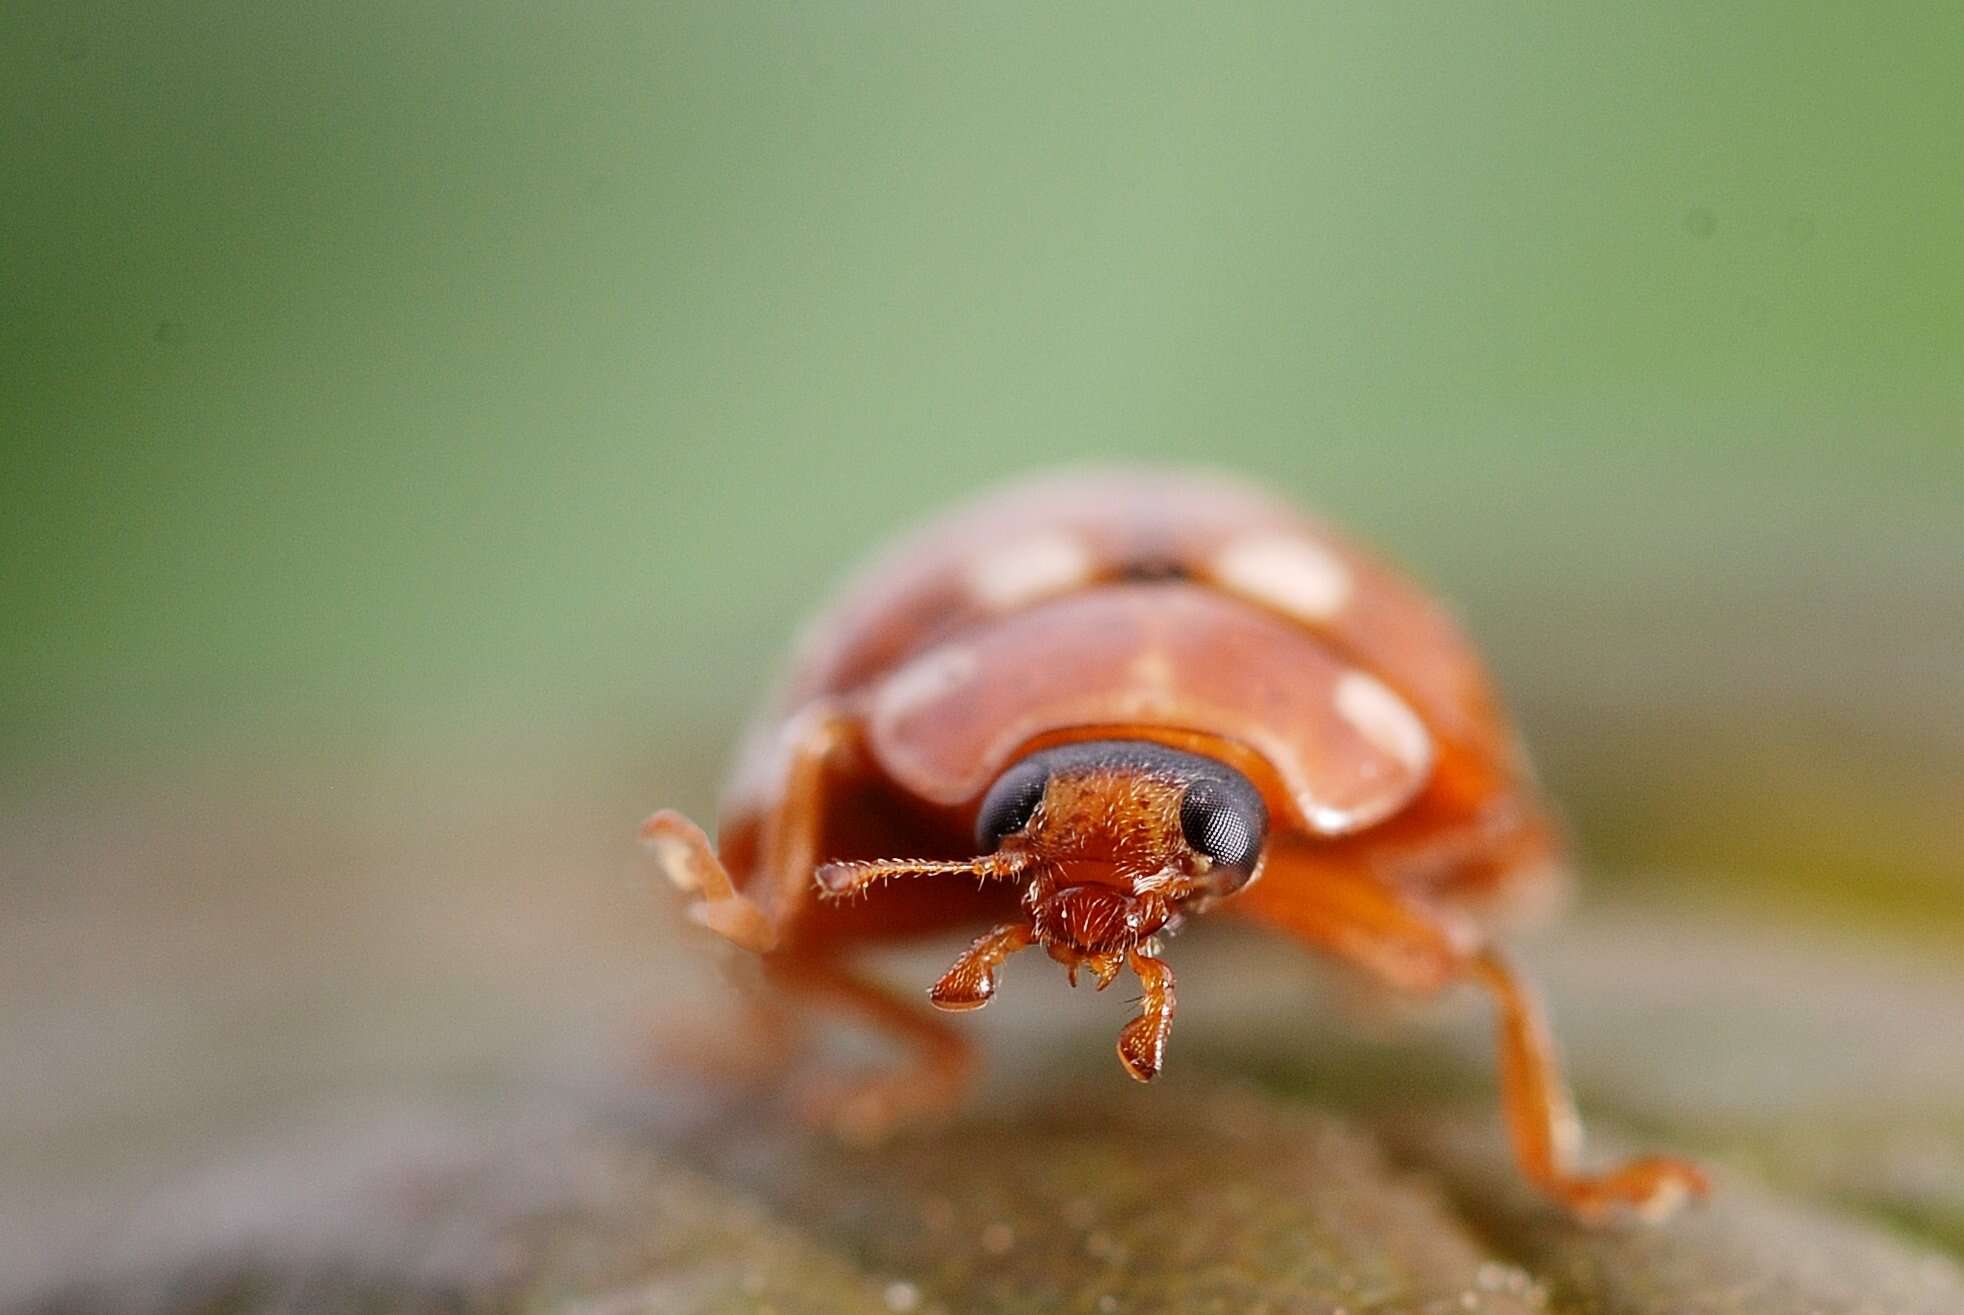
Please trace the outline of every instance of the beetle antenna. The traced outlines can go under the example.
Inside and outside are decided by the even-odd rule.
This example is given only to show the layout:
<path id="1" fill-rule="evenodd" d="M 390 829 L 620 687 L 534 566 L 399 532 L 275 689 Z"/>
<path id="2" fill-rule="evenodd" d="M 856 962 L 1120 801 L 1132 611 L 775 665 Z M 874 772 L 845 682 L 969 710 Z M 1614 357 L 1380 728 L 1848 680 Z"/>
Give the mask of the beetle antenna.
<path id="1" fill-rule="evenodd" d="M 1024 851 L 1007 851 L 961 860 L 929 860 L 883 859 L 828 863 L 816 868 L 815 879 L 823 896 L 829 899 L 840 899 L 860 893 L 875 885 L 894 878 L 961 875 L 976 877 L 984 881 L 1015 878 L 1030 866 L 1033 858 Z"/>

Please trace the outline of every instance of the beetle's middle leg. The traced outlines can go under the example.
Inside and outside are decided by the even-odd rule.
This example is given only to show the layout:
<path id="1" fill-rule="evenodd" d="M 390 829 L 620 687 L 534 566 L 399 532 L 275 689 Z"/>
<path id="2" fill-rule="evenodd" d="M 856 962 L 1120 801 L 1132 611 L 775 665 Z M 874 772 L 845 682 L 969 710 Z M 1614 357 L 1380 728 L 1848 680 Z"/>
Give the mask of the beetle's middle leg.
<path id="1" fill-rule="evenodd" d="M 1516 1155 L 1529 1178 L 1586 1220 L 1599 1218 L 1616 1206 L 1625 1206 L 1652 1220 L 1667 1217 L 1688 1197 L 1706 1195 L 1709 1181 L 1697 1165 L 1678 1158 L 1653 1155 L 1636 1157 L 1599 1174 L 1585 1174 L 1575 1168 L 1581 1145 L 1581 1130 L 1537 993 L 1494 951 L 1487 949 L 1473 959 L 1468 972 L 1492 995 L 1499 1013 L 1500 1033 L 1499 1060 L 1504 1104 Z"/>
<path id="2" fill-rule="evenodd" d="M 884 987 L 862 977 L 831 955 L 787 953 L 764 959 L 765 972 L 788 994 L 807 1002 L 840 1006 L 910 1047 L 914 1058 L 898 1069 L 852 1082 L 813 1087 L 804 1102 L 807 1113 L 848 1141 L 863 1144 L 877 1142 L 897 1126 L 942 1115 L 957 1105 L 967 1088 L 975 1067 L 973 1047 L 951 1022 L 911 1004 Z"/>
<path id="3" fill-rule="evenodd" d="M 1492 997 L 1498 1012 L 1498 1043 L 1502 1101 L 1516 1159 L 1528 1180 L 1584 1220 L 1597 1220 L 1621 1206 L 1653 1219 L 1669 1213 L 1687 1197 L 1705 1194 L 1708 1180 L 1694 1163 L 1664 1156 L 1641 1156 L 1597 1174 L 1579 1169 L 1580 1126 L 1537 995 L 1480 937 L 1472 925 L 1425 906 L 1367 870 L 1305 863 L 1301 880 L 1286 880 L 1287 851 L 1274 856 L 1268 879 L 1235 900 L 1237 910 L 1363 968 L 1396 989 L 1430 995 L 1462 981 L 1477 984 Z"/>

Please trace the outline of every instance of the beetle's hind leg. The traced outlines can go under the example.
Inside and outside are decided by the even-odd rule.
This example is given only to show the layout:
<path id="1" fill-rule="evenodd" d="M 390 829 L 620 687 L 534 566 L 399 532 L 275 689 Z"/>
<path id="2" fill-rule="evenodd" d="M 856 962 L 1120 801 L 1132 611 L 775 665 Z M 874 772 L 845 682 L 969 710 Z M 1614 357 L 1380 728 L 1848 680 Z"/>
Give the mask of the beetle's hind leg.
<path id="1" fill-rule="evenodd" d="M 906 1045 L 912 1052 L 911 1060 L 894 1070 L 855 1080 L 815 1084 L 802 1100 L 804 1114 L 856 1145 L 876 1143 L 902 1124 L 929 1120 L 952 1111 L 966 1092 L 975 1067 L 973 1047 L 949 1021 L 910 1004 L 829 956 L 784 954 L 763 960 L 766 973 L 786 992 L 811 1003 L 838 1005 Z"/>
<path id="2" fill-rule="evenodd" d="M 641 840 L 651 850 L 664 875 L 678 888 L 701 896 L 689 909 L 689 917 L 743 948 L 762 955 L 775 947 L 777 933 L 760 907 L 738 890 L 701 829 L 678 812 L 662 809 L 647 820 L 641 830 Z"/>

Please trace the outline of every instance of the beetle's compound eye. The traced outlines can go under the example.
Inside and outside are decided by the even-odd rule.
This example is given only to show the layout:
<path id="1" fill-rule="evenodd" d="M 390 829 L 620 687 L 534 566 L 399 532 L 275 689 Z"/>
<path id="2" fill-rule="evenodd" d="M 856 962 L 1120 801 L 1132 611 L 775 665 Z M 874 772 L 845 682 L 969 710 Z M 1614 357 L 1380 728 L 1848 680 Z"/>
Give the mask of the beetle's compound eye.
<path id="1" fill-rule="evenodd" d="M 1028 824 L 1044 794 L 1050 774 L 1048 766 L 1042 762 L 1026 758 L 1005 772 L 990 789 L 981 806 L 976 825 L 976 844 L 980 852 L 993 852 L 1005 837 L 1021 830 Z"/>
<path id="2" fill-rule="evenodd" d="M 1216 865 L 1251 873 L 1260 856 L 1267 832 L 1267 809 L 1258 792 L 1238 774 L 1232 777 L 1203 776 L 1188 783 L 1181 807 L 1181 826 L 1187 842 L 1195 851 L 1211 858 Z"/>

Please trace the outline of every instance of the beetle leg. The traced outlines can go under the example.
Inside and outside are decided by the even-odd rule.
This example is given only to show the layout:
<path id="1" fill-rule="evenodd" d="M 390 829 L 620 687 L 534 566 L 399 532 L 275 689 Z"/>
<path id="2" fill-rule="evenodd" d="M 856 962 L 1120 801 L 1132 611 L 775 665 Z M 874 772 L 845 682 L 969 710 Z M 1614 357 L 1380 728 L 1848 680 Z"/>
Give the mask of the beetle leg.
<path id="1" fill-rule="evenodd" d="M 765 819 L 761 839 L 764 869 L 776 883 L 781 908 L 807 895 L 816 868 L 827 809 L 825 798 L 831 766 L 837 757 L 858 741 L 858 722 L 831 705 L 819 703 L 800 713 L 790 729 L 780 797 Z"/>
<path id="2" fill-rule="evenodd" d="M 1122 1028 L 1117 1043 L 1118 1054 L 1128 1073 L 1139 1082 L 1150 1082 L 1160 1072 L 1176 1006 L 1175 979 L 1172 970 L 1165 962 L 1138 949 L 1127 952 L 1126 961 L 1140 979 L 1142 990 L 1141 1013 Z"/>
<path id="3" fill-rule="evenodd" d="M 1420 995 L 1435 993 L 1463 977 L 1469 957 L 1479 949 L 1480 934 L 1472 924 L 1441 911 L 1423 908 L 1401 891 L 1362 869 L 1331 864 L 1302 864 L 1300 876 L 1289 871 L 1298 852 L 1283 847 L 1270 857 L 1264 879 L 1231 898 L 1223 907 L 1287 933 L 1359 968 L 1397 990 Z"/>
<path id="4" fill-rule="evenodd" d="M 1667 1156 L 1639 1156 L 1600 1174 L 1582 1174 L 1575 1169 L 1581 1146 L 1581 1127 L 1559 1065 L 1551 1035 L 1536 992 L 1491 948 L 1473 957 L 1468 971 L 1493 997 L 1499 1012 L 1499 1061 L 1505 1110 L 1517 1158 L 1528 1178 L 1586 1220 L 1601 1219 L 1617 1206 L 1629 1207 L 1645 1218 L 1660 1219 L 1672 1214 L 1687 1197 L 1706 1195 L 1708 1178 L 1695 1163 Z"/>
<path id="5" fill-rule="evenodd" d="M 973 1048 L 951 1023 L 905 1002 L 883 987 L 863 979 L 832 957 L 774 956 L 763 961 L 766 972 L 786 990 L 808 1000 L 825 1000 L 858 1014 L 875 1027 L 909 1044 L 917 1052 L 913 1062 L 899 1069 L 856 1082 L 815 1087 L 802 1102 L 805 1113 L 851 1143 L 875 1143 L 899 1124 L 933 1117 L 951 1110 L 965 1091 L 974 1066 Z"/>
<path id="6" fill-rule="evenodd" d="M 1003 925 L 977 938 L 930 990 L 929 997 L 933 1006 L 944 1011 L 963 1012 L 979 1008 L 988 1003 L 997 987 L 995 972 L 1009 956 L 1030 946 L 1035 940 L 1034 929 L 1026 922 Z"/>
<path id="7" fill-rule="evenodd" d="M 642 1051 L 645 1067 L 650 1074 L 664 1075 L 678 1071 L 728 1089 L 762 1089 L 773 1085 L 805 1046 L 807 1035 L 782 998 L 748 990 L 738 999 L 736 1018 L 708 1017 L 692 1012 L 682 1017 L 664 1019 L 652 1028 Z"/>
<path id="8" fill-rule="evenodd" d="M 640 831 L 642 840 L 652 851 L 659 866 L 675 887 L 701 895 L 701 899 L 689 905 L 689 917 L 749 951 L 762 954 L 775 947 L 777 932 L 761 909 L 738 889 L 700 828 L 676 811 L 662 809 L 647 820 Z"/>
<path id="9" fill-rule="evenodd" d="M 1502 1102 L 1516 1158 L 1526 1178 L 1584 1220 L 1598 1220 L 1620 1206 L 1654 1219 L 1668 1214 L 1688 1196 L 1702 1196 L 1708 1188 L 1703 1172 L 1689 1161 L 1657 1156 L 1639 1157 L 1598 1175 L 1579 1172 L 1580 1127 L 1536 993 L 1479 936 L 1473 925 L 1422 905 L 1396 887 L 1362 869 L 1319 864 L 1299 880 L 1288 880 L 1289 852 L 1275 854 L 1267 879 L 1236 897 L 1230 907 L 1363 968 L 1394 988 L 1429 995 L 1457 982 L 1472 981 L 1486 990 L 1496 1003 Z"/>

